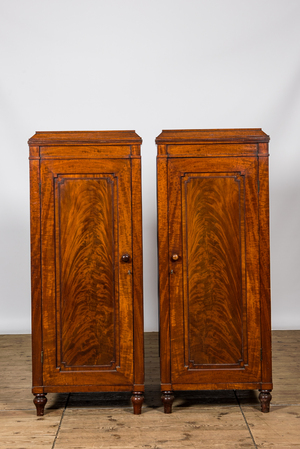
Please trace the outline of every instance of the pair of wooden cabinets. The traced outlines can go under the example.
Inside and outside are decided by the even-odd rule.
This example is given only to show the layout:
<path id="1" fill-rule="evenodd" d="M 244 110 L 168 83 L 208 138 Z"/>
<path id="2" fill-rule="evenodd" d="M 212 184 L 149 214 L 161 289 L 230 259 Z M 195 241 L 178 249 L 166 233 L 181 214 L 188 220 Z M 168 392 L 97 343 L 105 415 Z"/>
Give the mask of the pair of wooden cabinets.
<path id="1" fill-rule="evenodd" d="M 32 291 L 33 391 L 38 415 L 43 415 L 47 392 L 132 391 L 132 401 L 135 415 L 141 413 L 144 387 L 141 176 L 140 137 L 133 131 L 104 131 L 100 132 L 38 132 L 30 140 Z M 272 391 L 269 268 L 268 166 L 268 136 L 258 129 L 244 130 L 210 130 L 164 131 L 157 139 L 158 223 L 161 385 L 164 411 L 170 414 L 175 390 L 220 389 L 259 389 L 262 411 L 268 411 Z"/>

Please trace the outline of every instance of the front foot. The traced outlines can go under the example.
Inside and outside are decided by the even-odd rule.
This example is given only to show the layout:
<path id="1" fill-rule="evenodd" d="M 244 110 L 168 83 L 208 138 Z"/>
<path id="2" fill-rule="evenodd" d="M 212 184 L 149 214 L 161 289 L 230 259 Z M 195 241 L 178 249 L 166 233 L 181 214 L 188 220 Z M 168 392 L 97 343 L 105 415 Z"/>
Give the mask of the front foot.
<path id="1" fill-rule="evenodd" d="M 35 397 L 33 401 L 36 407 L 37 412 L 37 416 L 43 416 L 44 414 L 44 409 L 47 402 L 46 394 L 35 394 Z"/>
<path id="2" fill-rule="evenodd" d="M 131 399 L 133 406 L 135 416 L 136 415 L 141 414 L 141 410 L 144 399 L 144 395 L 143 392 L 133 392 Z"/>
<path id="3" fill-rule="evenodd" d="M 270 402 L 272 398 L 272 396 L 270 392 L 270 390 L 260 390 L 259 398 L 261 405 L 261 411 L 264 413 L 268 413 L 270 410 Z"/>
<path id="4" fill-rule="evenodd" d="M 168 414 L 172 413 L 172 406 L 174 399 L 173 391 L 163 391 L 162 394 L 161 398 L 164 406 L 164 413 Z"/>

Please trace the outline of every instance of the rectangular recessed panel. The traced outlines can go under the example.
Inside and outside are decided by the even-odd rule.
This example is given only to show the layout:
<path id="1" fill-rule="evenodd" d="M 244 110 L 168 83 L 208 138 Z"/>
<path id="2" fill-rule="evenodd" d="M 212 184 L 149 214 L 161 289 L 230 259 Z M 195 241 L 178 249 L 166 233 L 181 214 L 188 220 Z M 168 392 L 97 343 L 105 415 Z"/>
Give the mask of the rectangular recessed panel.
<path id="1" fill-rule="evenodd" d="M 70 177 L 59 176 L 56 181 L 58 185 L 58 209 L 60 265 L 59 273 L 60 293 L 59 309 L 60 320 L 61 358 L 61 367 L 98 366 L 110 366 L 115 360 L 115 309 L 114 286 L 114 238 L 113 179 L 109 175 L 105 177 L 88 176 Z"/>
<path id="2" fill-rule="evenodd" d="M 243 178 L 239 176 L 220 174 L 213 175 L 197 174 L 184 177 L 184 200 L 185 204 L 183 221 L 186 227 L 186 255 L 188 314 L 188 363 L 191 368 L 201 365 L 224 365 L 241 364 L 243 357 L 243 307 L 242 264 L 244 240 L 244 199 Z"/>

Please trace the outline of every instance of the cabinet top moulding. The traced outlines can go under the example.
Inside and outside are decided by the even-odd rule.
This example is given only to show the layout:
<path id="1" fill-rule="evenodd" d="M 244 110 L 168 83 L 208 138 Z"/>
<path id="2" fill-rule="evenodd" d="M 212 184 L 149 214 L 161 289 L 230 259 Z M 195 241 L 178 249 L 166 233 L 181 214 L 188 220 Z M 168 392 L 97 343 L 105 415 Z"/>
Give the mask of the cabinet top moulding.
<path id="1" fill-rule="evenodd" d="M 61 158 L 65 159 L 80 158 L 129 158 L 140 157 L 140 146 L 143 140 L 133 131 L 58 131 L 56 132 L 38 132 L 32 137 L 28 141 L 30 148 L 30 159 L 51 158 Z"/>
<path id="2" fill-rule="evenodd" d="M 66 145 L 99 144 L 101 145 L 106 144 L 111 144 L 140 145 L 142 141 L 141 137 L 137 135 L 135 131 L 125 130 L 127 131 L 72 131 L 42 132 L 37 132 L 28 141 L 29 145 L 61 145 L 68 144 Z"/>
<path id="3" fill-rule="evenodd" d="M 156 139 L 156 143 L 160 145 L 166 145 L 178 143 L 182 144 L 203 143 L 217 142 L 230 143 L 269 143 L 270 137 L 259 128 L 249 129 L 214 129 L 182 130 L 163 130 L 161 134 Z"/>

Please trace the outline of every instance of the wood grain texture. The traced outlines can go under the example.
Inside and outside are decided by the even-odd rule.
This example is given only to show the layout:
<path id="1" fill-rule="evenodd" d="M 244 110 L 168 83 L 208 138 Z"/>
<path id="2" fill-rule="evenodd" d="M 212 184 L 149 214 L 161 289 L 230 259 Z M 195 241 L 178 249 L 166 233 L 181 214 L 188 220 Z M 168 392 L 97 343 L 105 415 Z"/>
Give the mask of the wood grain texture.
<path id="1" fill-rule="evenodd" d="M 285 449 L 299 449 L 300 388 L 299 372 L 300 332 L 300 331 L 273 331 L 274 382 L 276 387 L 272 394 L 271 410 L 269 414 L 261 414 L 257 393 L 252 391 L 237 391 L 240 407 L 232 391 L 204 391 L 176 392 L 172 415 L 162 415 L 163 409 L 158 389 L 159 377 L 158 333 L 145 333 L 146 388 L 147 392 L 144 405 L 147 412 L 138 417 L 129 412 L 129 394 L 72 394 L 66 405 L 67 394 L 49 394 L 44 419 L 35 418 L 30 388 L 31 378 L 31 335 L 0 335 L 1 358 L 0 413 L 0 438 L 3 448 L 27 449 L 46 448 L 97 447 L 109 448 L 116 446 L 123 448 L 140 447 L 148 443 L 149 448 L 199 447 L 200 440 L 206 448 L 230 449 L 247 448 L 242 430 L 248 431 L 249 441 L 249 449 L 256 446 Z M 254 442 L 251 438 L 246 422 L 248 423 Z M 21 380 L 24 386 L 19 385 Z"/>
<path id="2" fill-rule="evenodd" d="M 85 144 L 95 144 L 95 143 L 108 145 L 123 144 L 134 144 L 139 146 L 142 142 L 142 139 L 133 131 L 128 130 L 124 131 L 55 131 L 37 132 L 28 141 L 29 145 L 55 145 L 59 144 L 64 145 L 77 145 L 81 146 Z"/>
<path id="3" fill-rule="evenodd" d="M 43 385 L 43 379 L 41 359 L 42 345 L 42 302 L 41 298 L 42 294 L 41 277 L 41 260 L 40 256 L 41 252 L 41 225 L 40 221 L 41 217 L 41 208 L 39 191 L 40 173 L 39 161 L 33 159 L 30 163 L 30 230 L 31 248 L 31 294 L 32 306 L 31 310 L 32 318 L 32 369 L 33 385 L 39 386 Z M 36 147 L 31 148 L 31 154 L 38 154 L 38 148 Z"/>
<path id="4" fill-rule="evenodd" d="M 244 143 L 251 143 L 268 142 L 270 137 L 259 128 L 247 129 L 217 129 L 177 130 L 163 130 L 161 134 L 156 138 L 156 142 L 158 145 L 167 144 L 174 144 L 193 143 L 197 144 L 201 142 L 210 142 L 214 144 L 221 142 L 228 142 L 233 143 L 237 142 Z"/>
<path id="5" fill-rule="evenodd" d="M 131 147 L 127 145 L 103 145 L 97 144 L 68 145 L 64 145 L 56 145 L 40 146 L 40 157 L 43 158 L 86 158 L 90 159 L 95 158 L 109 157 L 111 158 L 130 157 L 131 151 Z"/>
<path id="6" fill-rule="evenodd" d="M 191 144 L 174 144 L 166 145 L 167 149 L 167 154 L 173 157 L 225 157 L 223 156 L 231 157 L 236 156 L 240 157 L 251 156 L 257 156 L 258 152 L 258 144 L 224 143 L 220 142 L 216 144 L 209 143 Z"/>
<path id="7" fill-rule="evenodd" d="M 142 245 L 141 177 L 140 137 L 133 131 L 98 131 L 94 132 L 38 132 L 30 139 L 32 262 L 33 393 L 40 398 L 46 393 L 130 391 L 141 395 L 144 390 Z"/>
<path id="8" fill-rule="evenodd" d="M 168 179 L 169 205 L 169 269 L 173 269 L 174 273 L 170 278 L 171 361 L 172 384 L 193 383 L 197 384 L 201 383 L 251 382 L 256 381 L 261 374 L 260 349 L 260 309 L 259 286 L 259 250 L 257 209 L 258 205 L 257 163 L 255 158 L 194 158 L 170 158 L 168 163 L 169 167 Z M 243 297 L 243 314 L 239 304 L 235 325 L 243 335 L 242 341 L 244 362 L 230 366 L 225 363 L 204 369 L 204 366 L 193 367 L 188 363 L 187 350 L 190 343 L 188 337 L 189 324 L 188 319 L 190 315 L 188 304 L 187 286 L 188 281 L 186 256 L 183 249 L 186 238 L 186 232 L 182 222 L 185 215 L 182 198 L 182 180 L 186 175 L 190 177 L 192 172 L 195 177 L 208 175 L 218 177 L 221 173 L 234 177 L 238 175 L 245 179 L 244 195 L 245 209 L 245 244 L 241 246 L 243 265 L 246 269 L 242 275 L 245 279 L 242 283 Z M 226 284 L 222 287 L 227 292 L 233 289 L 227 299 L 233 302 L 231 307 L 227 306 L 232 311 L 237 302 L 237 297 L 241 298 L 241 293 L 233 297 L 234 287 Z M 223 318 L 219 323 L 218 335 L 224 336 L 229 334 L 228 329 L 233 324 L 226 322 Z M 237 331 L 234 336 L 228 337 L 230 341 L 238 346 L 241 341 L 241 337 L 236 337 Z M 230 215 L 227 210 L 219 211 L 220 216 L 227 216 L 227 227 L 230 223 Z M 222 253 L 216 253 L 219 266 L 224 263 Z M 179 260 L 175 262 L 170 261 L 173 253 L 179 254 Z M 218 350 L 224 350 L 227 345 L 226 339 Z M 242 315 L 243 332 L 238 324 Z M 229 275 L 224 264 L 223 267 L 225 277 Z M 230 204 L 231 189 L 227 188 Z M 199 324 L 197 332 L 202 332 Z M 233 349 L 236 358 L 238 351 Z M 197 334 L 196 320 L 194 327 Z M 220 296 L 229 294 L 222 292 Z M 234 255 L 233 260 L 238 259 Z M 240 262 L 237 266 L 241 267 Z"/>
<path id="9" fill-rule="evenodd" d="M 158 156 L 157 159 L 157 188 L 158 238 L 158 252 L 159 274 L 159 302 L 160 312 L 159 316 L 160 322 L 160 360 L 162 391 L 169 390 L 171 381 L 171 371 L 170 356 L 171 352 L 170 339 L 170 315 L 169 292 L 169 260 L 168 256 L 169 252 L 168 229 L 168 189 L 167 185 L 168 181 L 167 158 Z M 164 151 L 160 147 L 158 150 L 159 154 Z"/>
<path id="10" fill-rule="evenodd" d="M 52 159 L 41 161 L 42 236 L 43 332 L 44 362 L 43 367 L 43 388 L 51 387 L 52 391 L 59 391 L 64 386 L 77 386 L 77 391 L 89 385 L 89 391 L 99 391 L 99 384 L 106 390 L 110 388 L 115 390 L 118 385 L 123 391 L 126 384 L 129 391 L 133 386 L 133 368 L 134 364 L 133 337 L 133 326 L 132 273 L 132 265 L 131 170 L 130 160 L 126 159 L 72 160 L 60 160 Z M 116 334 L 116 366 L 114 370 L 109 366 L 75 366 L 62 370 L 57 368 L 57 356 L 60 352 L 60 338 L 58 337 L 60 308 L 58 306 L 59 274 L 57 259 L 58 255 L 54 244 L 56 240 L 55 225 L 58 215 L 55 211 L 54 196 L 54 181 L 59 175 L 66 178 L 91 176 L 97 178 L 110 176 L 116 179 L 117 190 L 114 194 L 114 216 L 118 216 L 118 220 L 114 220 L 114 236 L 118 236 L 115 246 L 115 259 L 114 263 L 115 279 L 115 297 L 118 304 L 115 329 L 120 333 Z M 127 263 L 120 263 L 121 258 L 124 253 L 129 253 L 131 261 Z M 143 359 L 143 354 L 136 353 L 136 357 Z M 74 198 L 73 206 L 77 203 Z"/>
<path id="11" fill-rule="evenodd" d="M 265 384 L 272 383 L 272 356 L 271 333 L 271 305 L 270 282 L 270 246 L 269 223 L 269 176 L 268 157 L 259 157 L 259 183 L 260 187 L 259 194 L 259 214 L 260 236 L 260 286 L 261 308 L 262 343 L 262 380 L 263 384 L 262 389 L 269 390 L 273 388 Z M 260 144 L 260 154 L 267 154 L 268 150 L 268 144 Z"/>
<path id="12" fill-rule="evenodd" d="M 132 220 L 132 234 L 133 238 L 132 242 L 133 246 L 132 254 L 133 262 L 133 297 L 134 319 L 134 386 L 133 391 L 144 391 L 144 357 L 140 355 L 144 354 L 144 334 L 143 299 L 143 264 L 142 233 L 142 195 L 141 188 L 142 184 L 141 179 L 141 158 L 137 156 L 131 161 L 132 171 L 132 209 L 134 212 L 134 216 Z M 139 149 L 133 147 L 132 151 L 136 154 L 139 152 Z"/>
<path id="13" fill-rule="evenodd" d="M 89 175 L 76 177 L 71 175 L 56 177 L 58 209 L 58 226 L 59 242 L 58 246 L 60 266 L 60 313 L 61 363 L 67 367 L 90 365 L 94 366 L 98 365 L 111 366 L 115 360 L 115 325 L 114 258 L 114 218 L 113 177 L 93 177 Z"/>
<path id="14" fill-rule="evenodd" d="M 43 416 L 44 414 L 44 409 L 47 402 L 47 398 L 45 394 L 35 394 L 35 397 L 33 401 L 36 407 L 37 416 Z"/>
<path id="15" fill-rule="evenodd" d="M 242 262 L 241 245 L 245 246 L 244 237 L 241 231 L 245 229 L 241 224 L 241 214 L 244 214 L 244 197 L 240 192 L 243 187 L 243 179 L 231 174 L 214 174 L 216 175 L 188 176 L 184 177 L 184 188 L 183 200 L 185 212 L 183 219 L 186 223 L 183 232 L 186 236 L 186 251 L 187 279 L 188 323 L 188 362 L 191 368 L 196 365 L 227 364 L 240 364 L 243 360 L 243 322 L 242 273 L 245 269 L 245 259 Z"/>
<path id="16" fill-rule="evenodd" d="M 161 391 L 204 389 L 252 389 L 271 390 L 271 367 L 270 322 L 268 216 L 268 181 L 267 162 L 269 137 L 260 129 L 232 129 L 228 130 L 165 130 L 157 137 L 158 219 L 164 224 L 158 226 L 159 260 L 159 294 L 163 299 L 160 303 L 161 371 Z"/>

